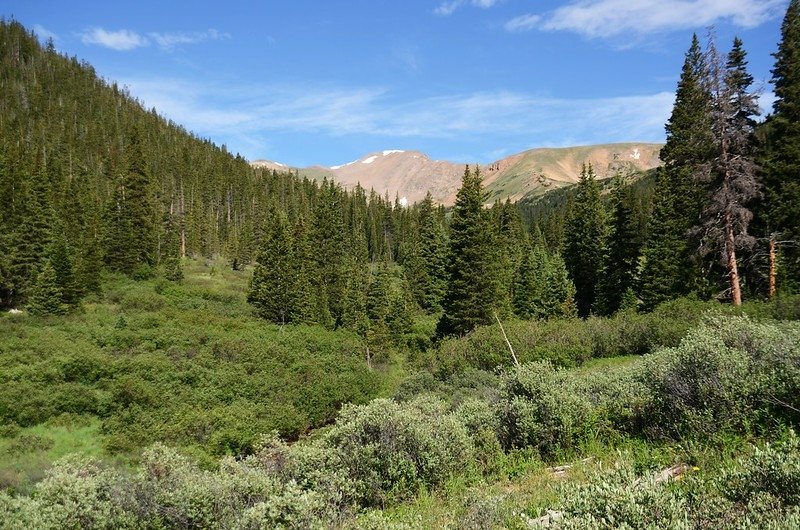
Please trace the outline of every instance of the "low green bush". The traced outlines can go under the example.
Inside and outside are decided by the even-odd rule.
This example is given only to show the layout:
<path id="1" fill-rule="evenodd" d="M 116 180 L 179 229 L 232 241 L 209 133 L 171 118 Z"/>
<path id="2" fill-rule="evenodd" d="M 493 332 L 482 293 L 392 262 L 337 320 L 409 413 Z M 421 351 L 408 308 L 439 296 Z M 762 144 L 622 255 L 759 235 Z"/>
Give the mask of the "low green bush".
<path id="1" fill-rule="evenodd" d="M 322 446 L 337 453 L 347 474 L 354 482 L 357 503 L 367 506 L 378 506 L 390 499 L 403 498 L 423 487 L 436 487 L 455 474 L 462 473 L 473 459 L 473 444 L 465 428 L 456 415 L 449 413 L 444 402 L 435 398 L 423 396 L 405 404 L 380 399 L 363 406 L 348 406 L 343 409 L 336 424 L 321 440 Z"/>
<path id="2" fill-rule="evenodd" d="M 586 397 L 570 390 L 566 372 L 555 368 L 547 362 L 522 365 L 507 372 L 501 381 L 499 405 L 501 439 L 506 449 L 532 447 L 545 456 L 553 456 L 566 449 L 574 447 L 589 436 L 594 422 L 593 406 Z"/>
<path id="3" fill-rule="evenodd" d="M 682 436 L 689 434 L 709 435 L 730 429 L 744 429 L 761 420 L 795 414 L 798 402 L 800 359 L 800 326 L 794 324 L 756 323 L 745 317 L 710 317 L 705 324 L 690 333 L 677 347 L 665 350 L 648 360 L 643 380 L 653 393 L 651 417 L 647 428 L 655 434 Z"/>

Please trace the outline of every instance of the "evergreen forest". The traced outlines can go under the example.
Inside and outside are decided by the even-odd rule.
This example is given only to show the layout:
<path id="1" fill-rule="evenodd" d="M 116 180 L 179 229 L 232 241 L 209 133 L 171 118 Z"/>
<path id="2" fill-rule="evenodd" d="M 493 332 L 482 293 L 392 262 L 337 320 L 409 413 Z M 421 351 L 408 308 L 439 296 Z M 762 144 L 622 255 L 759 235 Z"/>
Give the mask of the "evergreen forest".
<path id="1" fill-rule="evenodd" d="M 688 42 L 658 169 L 600 180 L 586 163 L 576 184 L 535 197 L 487 204 L 481 165 L 466 165 L 454 205 L 447 208 L 428 197 L 412 206 L 371 190 L 249 165 L 247 160 L 165 118 L 78 58 L 63 55 L 16 20 L 0 20 L 0 529 L 123 528 L 547 528 L 792 529 L 800 527 L 800 176 L 800 1 L 790 0 L 776 46 L 771 81 L 777 99 L 763 117 L 744 42 L 737 38 L 722 50 L 713 35 Z"/>

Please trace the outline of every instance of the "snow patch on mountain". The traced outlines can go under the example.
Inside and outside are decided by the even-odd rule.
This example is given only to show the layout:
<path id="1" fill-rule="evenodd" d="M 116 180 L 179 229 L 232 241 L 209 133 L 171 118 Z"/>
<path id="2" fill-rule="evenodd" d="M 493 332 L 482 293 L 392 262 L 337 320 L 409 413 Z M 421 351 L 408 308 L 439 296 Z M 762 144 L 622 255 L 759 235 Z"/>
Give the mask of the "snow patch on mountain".
<path id="1" fill-rule="evenodd" d="M 362 164 L 370 164 L 376 160 L 378 156 L 374 155 L 367 158 L 362 161 Z"/>
<path id="2" fill-rule="evenodd" d="M 350 162 L 340 165 L 334 166 L 330 166 L 330 169 L 335 170 L 337 170 L 343 167 L 347 166 L 352 165 L 358 162 L 358 160 Z"/>
<path id="3" fill-rule="evenodd" d="M 383 156 L 386 156 L 397 153 L 403 153 L 406 151 L 400 150 L 385 150 L 381 152 Z"/>

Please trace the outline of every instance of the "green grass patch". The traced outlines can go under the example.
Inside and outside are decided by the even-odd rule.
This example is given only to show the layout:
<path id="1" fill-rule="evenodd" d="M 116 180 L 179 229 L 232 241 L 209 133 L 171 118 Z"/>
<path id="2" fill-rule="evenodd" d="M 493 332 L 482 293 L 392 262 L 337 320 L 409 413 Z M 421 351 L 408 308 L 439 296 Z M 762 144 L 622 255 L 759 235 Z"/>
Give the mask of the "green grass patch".
<path id="1" fill-rule="evenodd" d="M 69 454 L 79 454 L 92 457 L 99 457 L 103 455 L 103 437 L 100 431 L 101 421 L 95 418 L 66 415 L 52 419 L 46 423 L 27 428 L 6 425 L 0 428 L 0 434 L 5 435 L 0 438 L 0 490 L 8 488 L 20 492 L 27 492 L 34 483 L 41 479 L 53 462 Z"/>

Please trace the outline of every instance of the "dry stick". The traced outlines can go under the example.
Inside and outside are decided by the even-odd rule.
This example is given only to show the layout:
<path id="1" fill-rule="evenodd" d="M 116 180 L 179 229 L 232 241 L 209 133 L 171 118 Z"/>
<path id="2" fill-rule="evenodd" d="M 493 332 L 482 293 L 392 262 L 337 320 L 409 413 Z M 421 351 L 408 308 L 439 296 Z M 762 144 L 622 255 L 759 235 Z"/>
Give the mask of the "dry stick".
<path id="1" fill-rule="evenodd" d="M 503 326 L 496 312 L 493 313 L 500 327 L 502 333 L 510 351 L 514 362 L 516 366 L 519 366 L 519 363 L 512 346 L 507 336 Z"/>

